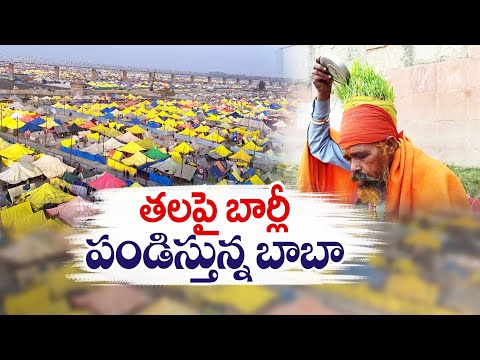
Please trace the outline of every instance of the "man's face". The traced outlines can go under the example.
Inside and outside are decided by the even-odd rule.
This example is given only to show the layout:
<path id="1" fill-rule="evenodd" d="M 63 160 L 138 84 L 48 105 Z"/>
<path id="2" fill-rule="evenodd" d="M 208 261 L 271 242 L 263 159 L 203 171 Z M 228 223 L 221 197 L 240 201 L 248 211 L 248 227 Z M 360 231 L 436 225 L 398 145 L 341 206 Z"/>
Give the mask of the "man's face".
<path id="1" fill-rule="evenodd" d="M 344 157 L 350 165 L 352 176 L 362 177 L 366 175 L 371 178 L 370 180 L 380 179 L 383 163 L 386 160 L 382 157 L 381 148 L 374 144 L 357 144 L 359 145 L 354 145 L 343 151 Z M 357 181 L 361 180 L 360 178 L 351 180 Z"/>
<path id="2" fill-rule="evenodd" d="M 388 158 L 386 155 L 384 146 L 379 146 L 376 144 L 357 144 L 343 151 L 344 157 L 350 165 L 352 181 L 358 182 L 358 195 L 361 201 L 365 203 L 370 203 L 379 204 L 385 190 L 389 175 Z"/>

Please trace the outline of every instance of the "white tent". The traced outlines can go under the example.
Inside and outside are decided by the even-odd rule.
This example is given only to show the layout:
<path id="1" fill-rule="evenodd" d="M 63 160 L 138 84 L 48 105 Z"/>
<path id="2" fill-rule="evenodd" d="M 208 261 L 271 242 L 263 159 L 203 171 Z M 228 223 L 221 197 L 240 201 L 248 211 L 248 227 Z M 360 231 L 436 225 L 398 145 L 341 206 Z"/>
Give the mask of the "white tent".
<path id="1" fill-rule="evenodd" d="M 114 138 L 111 138 L 104 143 L 105 149 L 105 151 L 110 151 L 108 150 L 116 149 L 125 145 Z"/>
<path id="2" fill-rule="evenodd" d="M 141 140 L 141 139 L 137 137 L 130 132 L 129 131 L 117 137 L 116 138 L 116 139 L 126 143 L 133 142 L 137 142 Z"/>
<path id="3" fill-rule="evenodd" d="M 23 181 L 43 175 L 42 172 L 36 167 L 28 163 L 19 162 L 15 162 L 9 169 L 1 173 L 0 174 L 0 180 L 10 184 L 17 184 Z"/>
<path id="4" fill-rule="evenodd" d="M 189 181 L 191 180 L 196 171 L 196 167 L 191 166 L 186 164 L 180 165 L 178 165 L 177 169 L 174 175 L 176 177 L 182 178 Z"/>
<path id="5" fill-rule="evenodd" d="M 175 174 L 176 171 L 179 166 L 175 161 L 170 158 L 167 158 L 167 159 L 161 162 L 156 163 L 149 167 L 152 168 L 157 169 L 165 173 L 170 174 Z"/>
<path id="6" fill-rule="evenodd" d="M 32 155 L 30 155 L 24 154 L 21 158 L 17 160 L 18 162 L 27 163 L 31 163 L 36 160 L 35 159 Z"/>
<path id="7" fill-rule="evenodd" d="M 24 116 L 23 114 L 17 111 L 16 111 L 8 117 L 12 118 L 10 119 L 15 119 L 15 120 L 23 118 Z"/>
<path id="8" fill-rule="evenodd" d="M 40 169 L 44 175 L 48 178 L 58 177 L 62 177 L 65 172 L 72 172 L 76 169 L 63 163 L 60 159 L 53 157 L 49 155 L 43 155 L 41 158 L 33 162 L 32 164 Z"/>
<path id="9" fill-rule="evenodd" d="M 20 110 L 24 110 L 24 105 L 19 102 L 16 102 L 12 103 L 9 107 L 9 108 L 14 109 Z"/>
<path id="10" fill-rule="evenodd" d="M 103 144 L 99 143 L 95 143 L 92 145 L 82 149 L 82 151 L 89 153 L 93 155 L 101 154 L 105 151 L 102 150 L 104 149 Z"/>

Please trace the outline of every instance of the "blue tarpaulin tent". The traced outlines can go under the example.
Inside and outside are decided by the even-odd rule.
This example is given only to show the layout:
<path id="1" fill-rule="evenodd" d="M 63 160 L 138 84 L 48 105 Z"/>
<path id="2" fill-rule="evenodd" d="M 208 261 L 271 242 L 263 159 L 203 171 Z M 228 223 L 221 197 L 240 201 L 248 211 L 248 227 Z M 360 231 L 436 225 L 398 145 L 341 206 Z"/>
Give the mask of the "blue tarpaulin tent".
<path id="1" fill-rule="evenodd" d="M 150 128 L 154 128 L 154 129 L 162 127 L 162 125 L 160 125 L 160 124 L 153 121 L 151 121 L 147 123 L 146 126 Z"/>
<path id="2" fill-rule="evenodd" d="M 116 117 L 109 112 L 107 112 L 107 114 L 102 117 L 105 119 L 113 119 Z"/>
<path id="3" fill-rule="evenodd" d="M 143 122 L 137 118 L 134 118 L 130 123 L 132 124 L 143 125 Z"/>
<path id="4" fill-rule="evenodd" d="M 224 176 L 224 175 L 221 171 L 216 165 L 212 165 L 209 170 L 209 172 L 212 176 L 216 178 L 220 178 Z"/>
<path id="5" fill-rule="evenodd" d="M 19 132 L 24 132 L 28 131 L 33 132 L 38 131 L 42 131 L 43 129 L 37 125 L 33 124 L 31 123 L 33 122 L 28 122 L 30 123 L 26 123 L 23 127 L 19 128 Z"/>
<path id="6" fill-rule="evenodd" d="M 45 120 L 43 118 L 39 117 L 37 118 L 36 118 L 30 122 L 29 123 L 29 124 L 38 125 L 45 123 Z"/>
<path id="7" fill-rule="evenodd" d="M 161 184 L 163 186 L 172 186 L 173 183 L 171 178 L 166 177 L 155 173 L 150 173 L 149 175 L 149 179 L 154 182 Z"/>

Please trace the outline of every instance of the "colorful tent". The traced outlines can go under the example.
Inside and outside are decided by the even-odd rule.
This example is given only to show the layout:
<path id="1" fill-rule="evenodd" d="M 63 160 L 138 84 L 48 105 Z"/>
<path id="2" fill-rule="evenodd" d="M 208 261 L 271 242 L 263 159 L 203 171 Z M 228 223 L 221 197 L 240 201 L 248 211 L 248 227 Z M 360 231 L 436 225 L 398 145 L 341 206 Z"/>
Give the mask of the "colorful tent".
<path id="1" fill-rule="evenodd" d="M 133 154 L 137 153 L 137 152 L 146 150 L 146 149 L 134 142 L 129 142 L 128 144 L 115 150 L 128 153 Z"/>
<path id="2" fill-rule="evenodd" d="M 214 153 L 218 155 L 220 156 L 218 157 L 226 157 L 230 154 L 232 153 L 232 152 L 222 145 L 219 145 L 218 147 L 213 150 L 209 151 L 209 155 L 210 153 Z"/>
<path id="3" fill-rule="evenodd" d="M 193 151 L 193 147 L 192 149 L 186 142 L 182 142 L 181 144 L 177 145 L 174 149 L 175 152 L 184 153 L 186 153 L 185 154 L 190 152 Z"/>
<path id="4" fill-rule="evenodd" d="M 43 210 L 38 211 L 25 217 L 19 218 L 13 223 L 12 230 L 16 233 L 20 232 L 23 233 L 32 231 L 38 229 L 48 221 Z"/>
<path id="5" fill-rule="evenodd" d="M 169 155 L 168 155 L 156 148 L 151 148 L 151 149 L 143 154 L 151 159 L 156 160 L 163 160 L 169 158 Z"/>
<path id="6" fill-rule="evenodd" d="M 258 146 L 252 141 L 250 141 L 242 147 L 243 149 L 253 151 L 262 151 L 263 149 L 262 147 Z"/>
<path id="7" fill-rule="evenodd" d="M 114 176 L 107 172 L 105 172 L 102 176 L 88 183 L 88 187 L 89 186 L 97 190 L 100 190 L 114 188 L 121 188 L 126 186 L 126 183 L 122 180 Z"/>
<path id="8" fill-rule="evenodd" d="M 19 159 L 25 154 L 33 154 L 34 152 L 25 147 L 20 144 L 16 144 L 12 145 L 2 150 L 0 150 L 0 156 L 4 157 L 13 161 L 17 161 Z"/>
<path id="9" fill-rule="evenodd" d="M 136 152 L 135 154 L 129 157 L 122 160 L 123 163 L 128 166 L 133 166 L 131 165 L 137 166 L 137 167 L 145 164 L 148 162 L 153 162 L 154 160 L 148 157 L 140 152 Z"/>
<path id="10" fill-rule="evenodd" d="M 147 150 L 158 147 L 159 145 L 155 143 L 149 138 L 146 138 L 136 143 L 138 145 L 142 147 Z"/>
<path id="11" fill-rule="evenodd" d="M 226 139 L 218 134 L 219 133 L 214 132 L 203 138 L 206 140 L 217 142 L 219 143 L 225 140 Z"/>
<path id="12" fill-rule="evenodd" d="M 231 159 L 238 160 L 246 162 L 250 162 L 252 158 L 253 157 L 249 155 L 242 149 L 241 148 L 238 152 L 228 158 Z"/>
<path id="13" fill-rule="evenodd" d="M 7 229 L 11 227 L 17 220 L 27 217 L 33 214 L 31 203 L 28 201 L 18 204 L 4 210 L 0 211 L 0 217 L 3 227 L 3 228 Z"/>
<path id="14" fill-rule="evenodd" d="M 245 184 L 261 185 L 265 185 L 265 184 L 258 175 L 255 174 L 246 181 L 245 180 Z"/>
<path id="15" fill-rule="evenodd" d="M 146 132 L 146 130 L 137 125 L 133 125 L 135 126 L 127 128 L 125 129 L 133 134 L 140 134 Z"/>
<path id="16" fill-rule="evenodd" d="M 94 216 L 97 212 L 92 203 L 83 199 L 82 197 L 78 196 L 71 201 L 61 204 L 54 208 L 46 210 L 50 216 L 57 216 L 69 225 L 74 226 L 75 224 L 75 220 L 81 217 L 88 216 Z"/>
<path id="17" fill-rule="evenodd" d="M 4 138 L 0 138 L 0 150 L 3 150 L 7 148 L 12 145 L 13 144 L 11 144 L 3 139 Z"/>
<path id="18" fill-rule="evenodd" d="M 47 204 L 60 204 L 74 199 L 74 196 L 66 193 L 54 187 L 50 183 L 46 183 L 41 186 L 33 190 L 31 190 L 21 195 L 21 201 L 30 201 L 33 211 L 37 211 L 43 208 Z"/>

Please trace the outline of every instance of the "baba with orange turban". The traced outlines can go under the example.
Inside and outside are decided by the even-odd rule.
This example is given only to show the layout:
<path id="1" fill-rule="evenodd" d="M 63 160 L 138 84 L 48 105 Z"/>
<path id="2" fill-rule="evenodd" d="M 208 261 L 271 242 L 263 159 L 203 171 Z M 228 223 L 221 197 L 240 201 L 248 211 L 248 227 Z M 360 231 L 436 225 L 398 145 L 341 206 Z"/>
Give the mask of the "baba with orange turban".
<path id="1" fill-rule="evenodd" d="M 471 211 L 467 195 L 458 177 L 445 165 L 439 161 L 428 156 L 421 150 L 413 145 L 410 139 L 397 130 L 397 113 L 393 101 L 366 96 L 353 96 L 344 103 L 344 110 L 339 134 L 330 127 L 330 136 L 343 150 L 355 145 L 381 142 L 393 135 L 400 145 L 396 152 L 390 169 L 387 187 L 385 208 L 386 220 L 390 221 L 435 213 L 458 212 L 467 212 Z M 300 163 L 297 182 L 299 191 L 306 192 L 333 193 L 337 195 L 337 201 L 352 203 L 356 201 L 356 183 L 352 181 L 350 172 L 335 165 L 322 162 L 311 154 L 307 142 Z"/>

